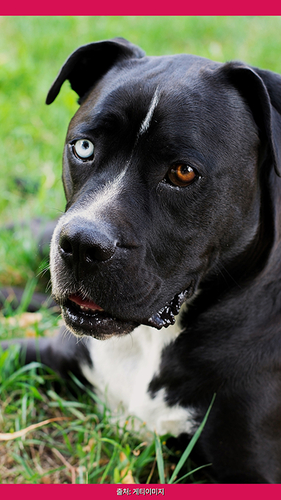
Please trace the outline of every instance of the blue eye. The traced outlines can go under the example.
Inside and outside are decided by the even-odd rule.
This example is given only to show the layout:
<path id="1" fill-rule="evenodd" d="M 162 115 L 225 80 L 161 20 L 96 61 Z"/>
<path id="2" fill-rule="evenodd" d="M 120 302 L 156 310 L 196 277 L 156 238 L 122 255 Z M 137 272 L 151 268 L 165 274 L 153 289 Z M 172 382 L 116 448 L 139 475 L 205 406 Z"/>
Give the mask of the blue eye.
<path id="1" fill-rule="evenodd" d="M 89 159 L 93 157 L 94 150 L 94 146 L 92 142 L 87 139 L 81 139 L 76 141 L 73 145 L 74 152 L 79 159 L 85 160 Z"/>

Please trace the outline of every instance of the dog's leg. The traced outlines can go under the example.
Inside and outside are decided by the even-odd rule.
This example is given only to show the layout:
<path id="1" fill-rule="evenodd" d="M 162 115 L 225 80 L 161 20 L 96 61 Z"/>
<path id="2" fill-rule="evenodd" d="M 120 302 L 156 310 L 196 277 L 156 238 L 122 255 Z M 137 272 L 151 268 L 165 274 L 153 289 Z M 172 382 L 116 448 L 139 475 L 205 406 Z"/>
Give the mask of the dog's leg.
<path id="1" fill-rule="evenodd" d="M 84 380 L 80 367 L 80 363 L 92 365 L 87 346 L 88 339 L 78 339 L 64 328 L 63 326 L 58 334 L 51 338 L 42 337 L 35 339 L 14 339 L 10 341 L 4 341 L 0 343 L 3 350 L 8 349 L 11 345 L 16 344 L 21 346 L 21 355 L 25 364 L 35 361 L 41 362 L 51 368 L 63 378 L 67 378 L 69 372 L 71 372 L 79 378 Z"/>

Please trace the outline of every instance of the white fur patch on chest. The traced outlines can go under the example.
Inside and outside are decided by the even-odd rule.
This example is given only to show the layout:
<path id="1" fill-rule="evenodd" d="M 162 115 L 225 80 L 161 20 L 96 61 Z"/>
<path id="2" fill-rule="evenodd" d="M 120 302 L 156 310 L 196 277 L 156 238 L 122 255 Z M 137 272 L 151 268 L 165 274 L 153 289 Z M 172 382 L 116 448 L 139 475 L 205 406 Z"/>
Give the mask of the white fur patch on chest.
<path id="1" fill-rule="evenodd" d="M 121 411 L 125 419 L 130 416 L 134 416 L 144 422 L 148 430 L 155 431 L 161 435 L 168 433 L 177 435 L 183 432 L 192 433 L 194 426 L 194 411 L 176 405 L 172 407 L 168 406 L 165 400 L 165 389 L 160 389 L 153 398 L 148 392 L 149 385 L 154 375 L 158 373 L 163 348 L 176 338 L 179 333 L 178 327 L 175 325 L 160 331 L 148 326 L 139 326 L 129 335 L 122 337 L 113 337 L 104 341 L 93 339 L 89 342 L 88 346 L 93 365 L 93 369 L 86 365 L 81 366 L 83 374 L 88 381 L 94 386 L 97 396 L 114 412 L 119 416 Z"/>

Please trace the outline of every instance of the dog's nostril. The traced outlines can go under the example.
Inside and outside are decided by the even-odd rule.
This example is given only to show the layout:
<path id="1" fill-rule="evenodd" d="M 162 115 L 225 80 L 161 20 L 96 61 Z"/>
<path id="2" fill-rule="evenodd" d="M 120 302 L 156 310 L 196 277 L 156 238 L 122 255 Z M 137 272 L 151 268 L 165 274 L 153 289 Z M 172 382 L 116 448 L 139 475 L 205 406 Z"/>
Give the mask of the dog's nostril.
<path id="1" fill-rule="evenodd" d="M 88 248 L 84 248 L 84 258 L 86 262 L 91 263 L 97 261 L 105 261 L 111 258 L 113 255 L 115 251 L 115 246 L 113 245 L 109 247 L 109 246 L 106 247 L 101 244 L 98 244 L 90 246 Z"/>
<path id="2" fill-rule="evenodd" d="M 60 247 L 63 252 L 68 255 L 72 255 L 73 251 L 73 249 L 72 245 L 70 241 L 67 237 L 63 236 L 60 240 Z"/>

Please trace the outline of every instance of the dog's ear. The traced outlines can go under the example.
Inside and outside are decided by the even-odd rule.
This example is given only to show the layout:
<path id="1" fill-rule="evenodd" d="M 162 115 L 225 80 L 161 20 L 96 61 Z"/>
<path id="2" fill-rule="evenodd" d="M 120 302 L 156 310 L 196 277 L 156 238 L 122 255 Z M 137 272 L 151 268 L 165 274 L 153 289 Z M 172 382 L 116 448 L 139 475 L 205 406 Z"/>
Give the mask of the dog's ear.
<path id="1" fill-rule="evenodd" d="M 119 60 L 123 58 L 139 58 L 144 57 L 145 53 L 138 47 L 122 38 L 114 38 L 114 39 L 91 43 L 80 47 L 69 56 L 51 87 L 46 98 L 46 104 L 51 104 L 57 96 L 64 81 L 69 79 L 72 89 L 79 95 L 80 100 L 106 72 Z"/>
<path id="2" fill-rule="evenodd" d="M 273 72 L 250 67 L 240 63 L 232 62 L 224 65 L 223 70 L 227 75 L 232 84 L 236 87 L 249 106 L 253 115 L 255 121 L 258 126 L 261 136 L 266 138 L 269 147 L 269 151 L 276 174 L 281 178 L 281 76 Z"/>

